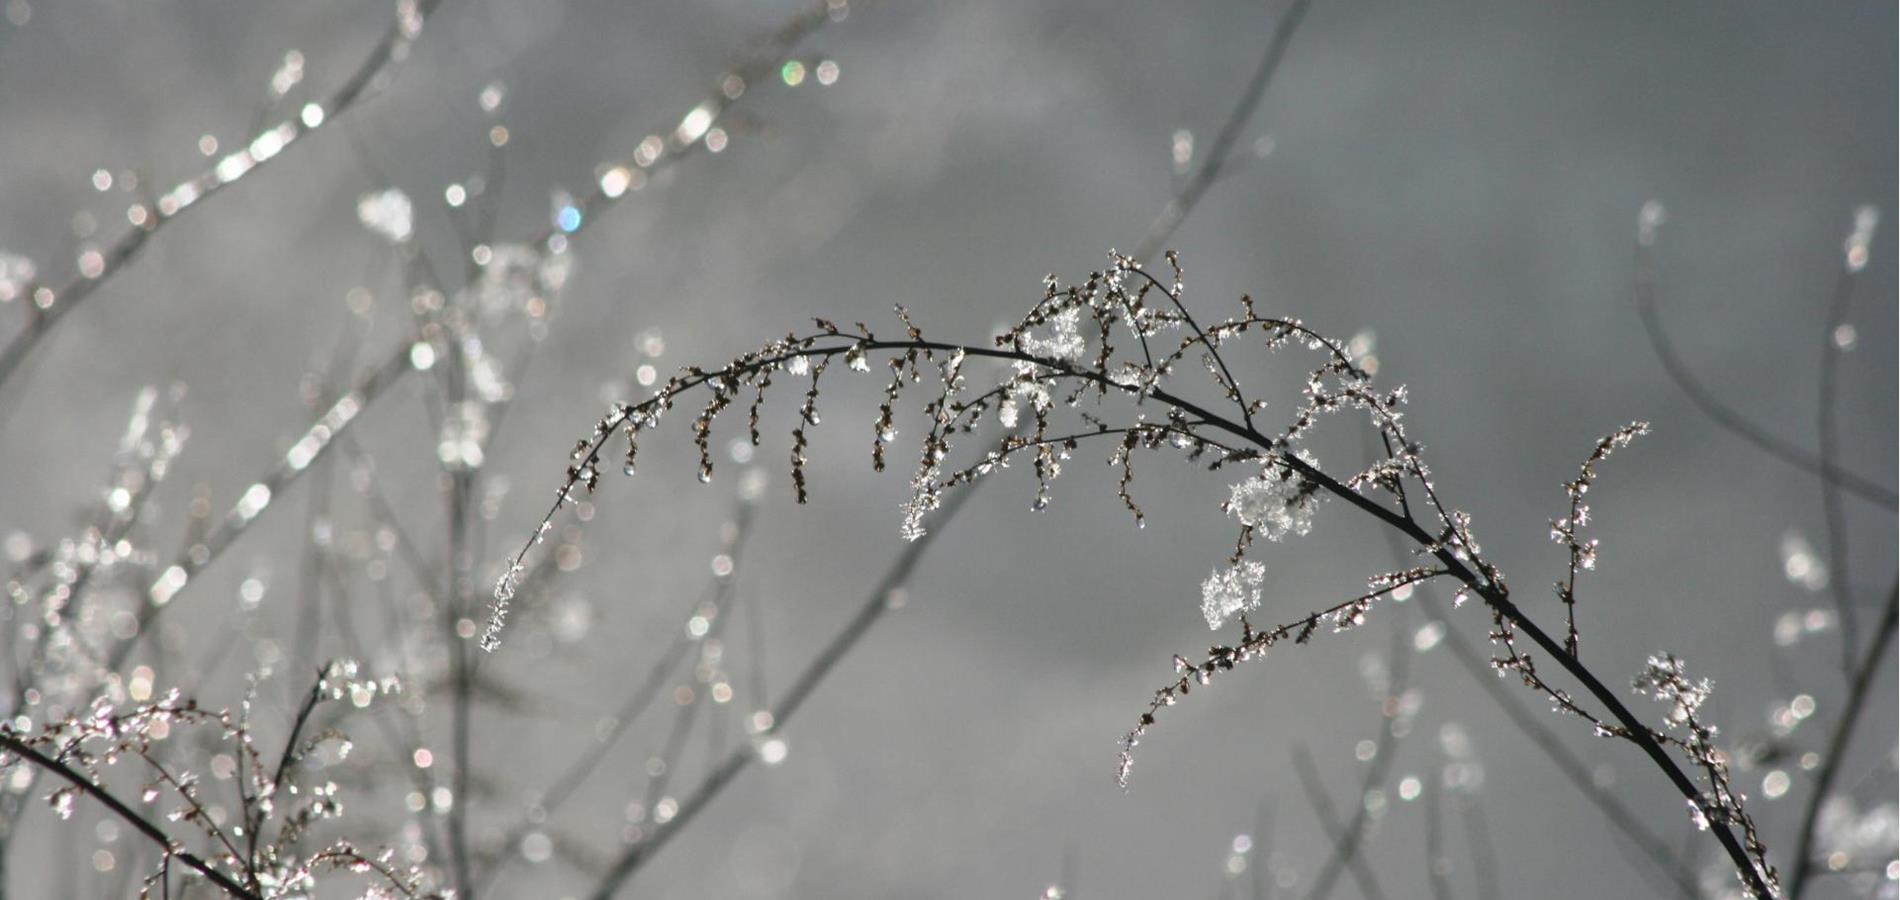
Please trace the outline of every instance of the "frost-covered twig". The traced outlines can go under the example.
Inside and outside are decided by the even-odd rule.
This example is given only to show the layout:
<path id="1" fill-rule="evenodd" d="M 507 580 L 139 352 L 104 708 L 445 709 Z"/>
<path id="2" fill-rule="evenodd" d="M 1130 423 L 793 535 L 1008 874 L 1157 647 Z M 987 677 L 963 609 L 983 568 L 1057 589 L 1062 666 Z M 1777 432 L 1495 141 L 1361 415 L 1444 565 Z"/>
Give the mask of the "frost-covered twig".
<path id="1" fill-rule="evenodd" d="M 355 422 L 359 415 L 412 367 L 412 346 L 406 341 L 319 416 L 270 470 L 251 484 L 208 535 L 181 551 L 143 593 L 137 613 L 138 628 L 129 637 L 117 642 L 106 655 L 106 666 L 115 669 L 124 663 L 141 639 L 153 632 L 152 623 L 193 579 L 216 560 L 272 505 L 272 500 L 279 496 L 331 447 L 336 437 Z"/>
<path id="2" fill-rule="evenodd" d="M 1676 747 L 1701 770 L 1709 789 L 1689 802 L 1696 828 L 1706 830 L 1721 821 L 1740 830 L 1757 875 L 1770 888 L 1770 896 L 1780 896 L 1776 868 L 1768 862 L 1766 848 L 1760 840 L 1755 824 L 1745 809 L 1745 797 L 1732 788 L 1727 753 L 1715 745 L 1716 728 L 1703 720 L 1699 712 L 1712 690 L 1711 680 L 1690 678 L 1684 663 L 1670 654 L 1650 657 L 1643 672 L 1632 682 L 1636 691 L 1669 706 L 1663 731 L 1650 731 L 1656 742 Z"/>
<path id="3" fill-rule="evenodd" d="M 536 793 L 531 814 L 512 827 L 496 845 L 499 849 L 475 880 L 484 893 L 513 860 L 512 850 L 530 830 L 556 814 L 608 756 L 622 736 L 659 696 L 678 672 L 689 651 L 715 639 L 712 624 L 723 628 L 731 615 L 730 603 L 746 548 L 753 533 L 756 493 L 742 487 L 738 508 L 720 555 L 728 564 L 724 569 L 715 568 L 706 597 L 694 599 L 676 636 L 609 718 L 612 728 L 595 736 L 586 749 L 543 789 Z M 677 761 L 667 760 L 666 770 L 672 771 Z M 645 808 L 654 807 L 651 798 Z"/>
<path id="4" fill-rule="evenodd" d="M 1661 838 L 1615 795 L 1596 780 L 1589 765 L 1566 746 L 1563 739 L 1522 703 L 1499 678 L 1488 654 L 1472 646 L 1463 634 L 1450 626 L 1446 612 L 1428 588 L 1421 588 L 1413 597 L 1432 622 L 1440 625 L 1435 637 L 1515 726 L 1575 788 L 1594 804 L 1614 827 L 1680 890 L 1693 896 L 1701 889 L 1693 873 L 1674 857 Z"/>
<path id="5" fill-rule="evenodd" d="M 180 844 L 160 827 L 131 808 L 94 781 L 54 758 L 49 756 L 5 730 L 0 729 L 0 748 L 66 780 L 71 786 L 98 801 L 119 818 L 159 846 L 166 859 L 176 858 L 233 897 L 261 900 L 259 896 L 191 852 L 180 849 Z"/>
<path id="6" fill-rule="evenodd" d="M 305 104 L 295 115 L 257 133 L 249 143 L 225 156 L 210 168 L 173 186 L 149 205 L 140 201 L 127 212 L 132 228 L 106 249 L 88 249 L 81 254 L 78 271 L 64 286 L 29 285 L 25 292 L 31 302 L 28 322 L 0 351 L 0 386 L 4 386 L 27 356 L 54 325 L 127 265 L 159 230 L 205 202 L 208 198 L 280 156 L 291 144 L 344 114 L 366 95 L 366 90 L 395 63 L 407 57 L 422 28 L 442 0 L 398 0 L 395 20 L 358 67 L 327 98 Z"/>
<path id="7" fill-rule="evenodd" d="M 689 366 L 641 403 L 615 405 L 574 448 L 565 480 L 534 534 L 504 566 L 488 634 L 497 638 L 525 558 L 563 508 L 598 486 L 605 447 L 617 435 L 625 438 L 624 472 L 634 472 L 639 441 L 687 392 L 703 389 L 710 395 L 692 423 L 702 480 L 714 474 L 706 438 L 719 416 L 750 392 L 749 433 L 758 442 L 758 410 L 777 373 L 807 382 L 793 434 L 793 492 L 805 497 L 807 430 L 819 423 L 820 385 L 830 363 L 841 359 L 849 371 L 868 372 L 872 355 L 884 358 L 893 375 L 882 409 L 889 410 L 904 389 L 935 381 L 924 408 L 926 427 L 902 533 L 913 538 L 946 489 L 986 475 L 1033 449 L 1038 507 L 1076 445 L 1051 428 L 1051 417 L 1061 406 L 1104 405 L 1115 398 L 1156 404 L 1161 412 L 1134 412 L 1131 424 L 1111 427 L 1095 412 L 1076 413 L 1096 432 L 1120 426 L 1125 436 L 1109 463 L 1122 469 L 1120 495 L 1139 521 L 1141 513 L 1128 493 L 1134 451 L 1170 448 L 1192 459 L 1259 466 L 1261 485 L 1229 507 L 1243 525 L 1229 580 L 1211 579 L 1218 612 L 1247 610 L 1255 577 L 1243 558 L 1256 531 L 1272 539 L 1305 530 L 1318 498 L 1338 499 L 1403 534 L 1433 564 L 1374 579 L 1371 592 L 1303 619 L 1298 635 L 1309 636 L 1324 615 L 1336 629 L 1360 623 L 1373 600 L 1400 583 L 1447 576 L 1484 601 L 1508 656 L 1498 662 L 1568 711 L 1638 746 L 1686 799 L 1700 805 L 1704 795 L 1617 693 L 1514 604 L 1501 572 L 1481 555 L 1467 515 L 1446 506 L 1399 414 L 1404 391 L 1377 392 L 1343 347 L 1293 320 L 1262 317 L 1244 297 L 1240 316 L 1202 328 L 1179 301 L 1180 273 L 1167 285 L 1124 256 L 1111 255 L 1111 266 L 1068 288 L 1049 278 L 1041 301 L 990 346 L 928 340 L 900 307 L 905 338 L 881 339 L 861 322 L 848 330 L 820 318 L 817 332 L 789 335 L 712 370 Z M 1322 356 L 1287 427 L 1270 435 L 1247 423 L 1255 405 L 1243 399 L 1220 357 L 1222 344 L 1252 335 L 1268 350 L 1305 346 Z M 1340 411 L 1363 411 L 1390 449 L 1389 459 L 1343 481 L 1294 450 L 1323 416 Z M 1239 647 L 1215 647 L 1202 664 L 1180 662 L 1180 680 L 1163 689 L 1125 745 L 1128 749 L 1152 724 L 1152 712 L 1201 679 L 1251 656 L 1293 631 L 1254 632 L 1245 622 Z M 952 475 L 944 475 L 954 436 L 968 432 L 992 408 L 1008 422 L 1027 415 L 1023 440 L 1012 452 L 994 452 Z M 1193 355 L 1213 375 L 1229 415 L 1163 385 L 1175 365 Z M 1753 894 L 1766 899 L 1773 892 L 1725 816 L 1711 816 L 1712 830 Z M 1543 679 L 1517 642 L 1521 636 L 1555 660 L 1605 712 L 1601 718 Z M 1000 361 L 1010 370 L 999 388 L 976 391 L 965 385 L 965 362 L 984 359 Z M 1126 333 L 1141 337 L 1144 351 L 1140 362 L 1115 353 L 1112 342 Z M 1148 354 L 1147 339 L 1170 331 L 1183 333 L 1171 353 Z M 873 427 L 874 463 L 891 436 L 886 412 Z M 1380 491 L 1402 499 L 1397 511 L 1368 495 Z M 1436 520 L 1429 530 L 1412 515 L 1422 507 Z M 1420 493 L 1420 505 L 1403 500 L 1404 483 Z"/>
<path id="8" fill-rule="evenodd" d="M 1594 539 L 1580 540 L 1579 534 L 1589 523 L 1590 507 L 1584 499 L 1596 479 L 1596 466 L 1618 448 L 1627 446 L 1637 437 L 1648 433 L 1649 423 L 1636 422 L 1615 431 L 1599 440 L 1592 452 L 1581 466 L 1579 476 L 1565 485 L 1568 502 L 1568 513 L 1551 524 L 1551 540 L 1565 546 L 1569 556 L 1567 578 L 1556 584 L 1557 595 L 1566 607 L 1566 629 L 1565 650 L 1574 657 L 1579 653 L 1579 634 L 1575 618 L 1576 581 L 1579 570 L 1594 569 L 1597 561 L 1598 542 Z"/>
<path id="9" fill-rule="evenodd" d="M 95 797 L 162 846 L 161 871 L 147 881 L 164 883 L 169 859 L 175 856 L 235 896 L 270 898 L 306 894 L 315 888 L 315 870 L 331 868 L 381 872 L 392 889 L 415 897 L 423 878 L 417 870 L 396 871 L 385 858 L 371 869 L 329 865 L 322 853 L 306 857 L 297 845 L 318 823 L 337 818 L 342 811 L 332 782 L 290 787 L 289 773 L 300 760 L 326 746 L 346 755 L 351 744 L 343 734 L 327 729 L 310 738 L 302 738 L 303 725 L 319 702 L 349 697 L 357 707 L 400 689 L 397 681 L 359 678 L 355 662 L 343 660 L 325 666 L 293 726 L 277 768 L 268 770 L 256 749 L 248 694 L 240 711 L 204 709 L 172 689 L 157 699 L 124 708 L 102 694 L 78 713 L 43 724 L 36 733 L 16 734 L 12 722 L 0 728 L 0 767 L 26 760 L 71 782 L 46 797 L 60 818 L 70 817 L 81 794 Z M 108 793 L 103 786 L 105 770 L 124 760 L 138 760 L 150 775 L 139 800 L 150 805 L 168 794 L 179 803 L 166 816 L 195 828 L 210 848 L 208 855 L 186 854 L 184 844 Z M 235 777 L 239 811 L 232 823 L 194 771 L 166 761 L 163 742 L 192 727 L 230 745 L 230 751 L 213 756 L 207 765 L 221 781 Z M 266 823 L 276 824 L 266 837 Z"/>

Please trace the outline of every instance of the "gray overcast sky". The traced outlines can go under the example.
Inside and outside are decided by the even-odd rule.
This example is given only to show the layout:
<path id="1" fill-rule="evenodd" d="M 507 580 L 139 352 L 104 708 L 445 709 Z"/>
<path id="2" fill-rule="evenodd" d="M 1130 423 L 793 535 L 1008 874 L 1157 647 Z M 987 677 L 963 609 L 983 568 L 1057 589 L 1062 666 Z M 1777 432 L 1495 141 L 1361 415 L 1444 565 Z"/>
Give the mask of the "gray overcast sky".
<path id="1" fill-rule="evenodd" d="M 1273 152 L 1218 184 L 1176 238 L 1197 310 L 1225 311 L 1240 293 L 1338 336 L 1375 331 L 1383 382 L 1411 386 L 1411 419 L 1442 480 L 1535 615 L 1558 619 L 1546 587 L 1564 563 L 1546 534 L 1577 464 L 1598 436 L 1634 418 L 1654 422 L 1656 434 L 1607 463 L 1594 502 L 1604 561 L 1582 590 L 1587 657 L 1618 682 L 1665 649 L 1717 683 L 1713 713 L 1730 734 L 1759 734 L 1792 687 L 1814 693 L 1829 724 L 1841 692 L 1832 634 L 1778 651 L 1771 634 L 1783 612 L 1828 604 L 1782 577 L 1784 536 L 1823 542 L 1819 484 L 1723 433 L 1692 407 L 1650 354 L 1630 293 L 1636 213 L 1651 198 L 1669 209 L 1659 245 L 1663 320 L 1701 378 L 1773 433 L 1811 448 L 1824 314 L 1855 205 L 1875 203 L 1886 220 L 1850 312 L 1859 337 L 1841 366 L 1842 464 L 1891 485 L 1895 468 L 1895 7 L 1892 3 L 1317 2 L 1241 143 L 1270 135 Z M 1120 510 L 1104 451 L 1083 451 L 1040 515 L 1021 469 L 985 488 L 918 569 L 906 609 L 884 622 L 786 732 L 787 762 L 746 776 L 636 883 L 646 897 L 1029 897 L 1075 860 L 1081 897 L 1219 896 L 1230 845 L 1267 802 L 1277 823 L 1260 841 L 1307 879 L 1327 846 L 1303 800 L 1288 753 L 1311 748 L 1339 807 L 1350 809 L 1378 712 L 1362 674 L 1415 609 L 1249 666 L 1164 716 L 1125 795 L 1111 781 L 1116 743 L 1180 654 L 1205 647 L 1196 586 L 1232 547 L 1219 507 L 1229 478 L 1152 458 L 1136 481 L 1150 524 L 1138 532 Z M 800 45 L 800 59 L 837 61 L 835 86 L 756 84 L 726 124 L 732 140 L 608 211 L 573 243 L 576 271 L 485 468 L 507 486 L 482 554 L 497 561 L 541 511 L 571 445 L 636 366 L 718 362 L 821 315 L 895 331 L 890 305 L 902 302 L 932 336 L 979 342 L 1038 298 L 1045 272 L 1077 279 L 1138 238 L 1175 187 L 1168 154 L 1177 128 L 1209 141 L 1271 34 L 1277 4 L 975 1 L 867 5 Z M 415 198 L 420 245 L 441 261 L 460 253 L 442 192 L 486 165 L 482 86 L 506 85 L 501 234 L 529 234 L 546 223 L 552 191 L 587 189 L 596 165 L 679 121 L 725 65 L 797 3 L 451 0 L 380 95 L 167 232 L 40 349 L 1 426 L 0 528 L 56 540 L 92 495 L 137 386 L 185 381 L 192 441 L 160 499 L 154 544 L 170 552 L 195 483 L 223 509 L 307 422 L 297 386 L 350 326 L 349 288 L 375 294 L 366 361 L 400 339 L 407 314 L 390 252 L 356 223 L 357 196 L 394 185 Z M 87 186 L 99 167 L 167 185 L 200 166 L 199 136 L 242 143 L 286 50 L 300 50 L 312 88 L 334 86 L 387 24 L 389 3 L 37 2 L 25 27 L 0 26 L 0 245 L 57 278 L 70 270 L 82 211 L 115 235 L 130 195 Z M 705 578 L 738 478 L 697 485 L 685 420 L 649 437 L 640 478 L 607 478 L 566 596 L 591 610 L 591 630 L 570 644 L 518 642 L 489 669 L 531 707 L 477 720 L 478 762 L 505 774 L 484 829 L 555 772 L 662 648 Z M 876 397 L 862 385 L 830 396 L 814 439 L 811 505 L 791 503 L 782 428 L 759 454 L 773 482 L 739 586 L 768 623 L 767 681 L 778 688 L 857 604 L 895 553 L 904 468 L 874 476 L 864 450 Z M 1439 736 L 1453 722 L 1468 733 L 1485 772 L 1483 803 L 1506 897 L 1660 896 L 1642 862 L 1440 649 L 1414 665 L 1422 705 L 1387 785 L 1443 765 Z M 1288 616 L 1326 604 L 1390 561 L 1377 532 L 1330 507 L 1311 536 L 1267 549 L 1269 609 Z M 200 641 L 231 615 L 238 581 L 262 568 L 282 586 L 251 633 L 289 640 L 302 490 L 219 566 L 176 622 Z M 360 440 L 435 555 L 441 515 L 422 394 L 410 387 L 366 415 Z M 589 858 L 606 853 L 659 735 L 658 719 L 636 730 L 553 831 Z M 1551 721 L 1661 833 L 1709 861 L 1717 852 L 1638 753 Z M 1851 500 L 1849 585 L 1870 619 L 1895 572 L 1894 515 Z M 1366 849 L 1394 898 L 1423 891 L 1423 804 L 1393 802 Z M 1862 805 L 1894 802 L 1890 674 L 1847 769 Z M 503 893 L 553 897 L 586 885 L 557 860 L 515 870 Z M 1758 811 L 1776 852 L 1794 828 L 1806 784 Z M 1298 389 L 1287 366 L 1243 365 L 1284 412 Z M 19 854 L 83 836 L 38 812 Z M 1454 884 L 1473 890 L 1462 829 L 1449 830 Z M 203 686 L 207 703 L 236 702 L 237 664 Z M 1320 450 L 1355 460 L 1358 436 L 1337 425 Z M 1489 617 L 1468 607 L 1453 626 L 1482 642 Z M 635 350 L 649 328 L 665 339 L 657 362 Z"/>

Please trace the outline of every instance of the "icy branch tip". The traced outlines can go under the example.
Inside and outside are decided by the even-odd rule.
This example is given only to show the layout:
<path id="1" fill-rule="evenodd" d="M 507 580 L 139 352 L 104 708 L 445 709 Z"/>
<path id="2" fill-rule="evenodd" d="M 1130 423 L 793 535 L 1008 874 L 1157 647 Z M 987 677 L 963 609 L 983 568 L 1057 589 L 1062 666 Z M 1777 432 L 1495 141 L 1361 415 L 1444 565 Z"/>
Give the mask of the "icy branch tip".
<path id="1" fill-rule="evenodd" d="M 500 647 L 500 634 L 504 627 L 509 605 L 517 590 L 523 567 L 519 562 L 512 562 L 503 574 L 497 578 L 489 618 L 480 640 L 480 648 L 485 652 L 493 652 Z"/>

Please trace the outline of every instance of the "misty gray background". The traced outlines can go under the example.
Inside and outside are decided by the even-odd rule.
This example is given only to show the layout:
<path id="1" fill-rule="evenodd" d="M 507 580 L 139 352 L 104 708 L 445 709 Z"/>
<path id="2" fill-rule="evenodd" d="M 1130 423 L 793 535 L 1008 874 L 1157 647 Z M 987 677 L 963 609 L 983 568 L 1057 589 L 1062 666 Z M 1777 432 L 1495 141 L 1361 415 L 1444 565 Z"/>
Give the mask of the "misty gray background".
<path id="1" fill-rule="evenodd" d="M 1637 418 L 1656 433 L 1608 462 L 1593 501 L 1603 564 L 1581 587 L 1586 659 L 1617 683 L 1665 648 L 1717 683 L 1712 712 L 1730 734 L 1760 733 L 1776 700 L 1771 629 L 1784 610 L 1828 604 L 1783 578 L 1779 543 L 1791 529 L 1822 545 L 1819 483 L 1717 430 L 1665 377 L 1646 344 L 1630 294 L 1636 212 L 1652 197 L 1668 205 L 1660 246 L 1663 319 L 1704 381 L 1779 436 L 1812 447 L 1822 321 L 1855 204 L 1875 202 L 1886 219 L 1850 314 L 1860 340 L 1841 362 L 1843 465 L 1889 484 L 1895 469 L 1895 6 L 1885 3 L 1317 2 L 1241 144 L 1271 134 L 1275 151 L 1217 186 L 1178 234 L 1194 309 L 1221 315 L 1240 293 L 1338 336 L 1374 329 L 1383 383 L 1411 386 L 1410 427 L 1523 601 L 1547 625 L 1561 621 L 1547 588 L 1565 559 L 1546 534 L 1577 464 L 1599 435 Z M 1287 762 L 1296 743 L 1317 755 L 1338 807 L 1351 807 L 1363 768 L 1350 757 L 1379 715 L 1359 670 L 1416 612 L 1383 610 L 1364 631 L 1277 652 L 1169 711 L 1143 745 L 1129 793 L 1112 782 L 1116 742 L 1168 674 L 1170 655 L 1205 649 L 1197 585 L 1231 548 L 1225 475 L 1147 458 L 1134 485 L 1150 523 L 1132 527 L 1098 448 L 1080 453 L 1039 518 L 1025 468 L 984 487 L 915 573 L 908 607 L 884 621 L 787 730 L 788 761 L 745 774 L 628 892 L 651 897 L 1030 897 L 1073 856 L 1079 897 L 1217 897 L 1230 842 L 1272 803 L 1271 849 L 1309 878 L 1326 848 Z M 572 444 L 638 364 L 637 333 L 664 334 L 662 368 L 720 361 L 822 315 L 896 331 L 889 305 L 903 302 L 931 337 L 979 341 L 1036 299 L 1044 273 L 1077 279 L 1138 239 L 1171 192 L 1170 135 L 1182 127 L 1209 142 L 1270 35 L 1278 6 L 1243 3 L 884 3 L 864 7 L 800 45 L 799 58 L 837 60 L 843 76 L 831 87 L 756 84 L 733 113 L 728 151 L 696 158 L 606 213 L 575 241 L 576 273 L 485 468 L 512 486 L 487 532 L 482 560 L 499 560 L 540 515 Z M 159 235 L 138 262 L 60 326 L 7 397 L 0 527 L 55 539 L 93 496 L 138 385 L 186 382 L 191 443 L 160 498 L 156 546 L 175 547 L 192 484 L 226 507 L 308 423 L 297 387 L 352 323 L 343 295 L 360 284 L 377 294 L 366 360 L 403 338 L 404 305 L 388 248 L 356 224 L 356 197 L 392 185 L 414 197 L 422 246 L 442 260 L 456 253 L 441 190 L 484 166 L 483 84 L 507 85 L 502 235 L 539 231 L 552 189 L 585 190 L 597 165 L 678 121 L 754 36 L 803 5 L 780 2 L 641 3 L 450 0 L 381 94 Z M 308 86 L 327 92 L 386 27 L 390 4 L 55 0 L 0 36 L 0 249 L 30 256 L 56 281 L 72 270 L 74 214 L 90 210 L 116 236 L 128 195 L 87 186 L 99 166 L 169 184 L 199 168 L 198 135 L 241 144 L 285 50 L 305 54 Z M 560 584 L 592 608 L 592 629 L 553 651 L 515 634 L 490 669 L 531 707 L 477 719 L 477 761 L 516 778 L 475 820 L 478 834 L 513 818 L 523 791 L 552 777 L 664 645 L 705 580 L 739 467 L 699 486 L 684 415 L 647 439 L 640 477 L 606 479 L 584 541 L 588 564 Z M 739 586 L 765 608 L 769 681 L 776 689 L 851 612 L 894 554 L 912 444 L 878 477 L 867 459 L 874 390 L 839 379 L 814 436 L 811 504 L 791 502 L 782 428 L 760 451 L 773 482 Z M 1414 667 L 1424 703 L 1392 777 L 1437 771 L 1444 722 L 1473 735 L 1504 897 L 1657 896 L 1656 880 L 1440 648 Z M 1333 503 L 1308 538 L 1262 549 L 1274 619 L 1329 604 L 1390 562 L 1379 533 Z M 268 568 L 267 630 L 291 627 L 302 487 L 179 600 L 183 640 L 234 613 L 238 580 Z M 368 412 L 360 436 L 417 532 L 441 541 L 432 444 L 413 383 Z M 553 831 L 604 855 L 663 720 L 638 726 Z M 1623 796 L 1673 841 L 1689 833 L 1682 802 L 1633 750 L 1553 719 L 1573 749 L 1614 772 Z M 1423 804 L 1395 802 L 1365 849 L 1393 897 L 1424 894 Z M 1893 516 L 1850 498 L 1851 585 L 1871 618 L 1896 568 Z M 1894 699 L 1888 670 L 1847 771 L 1868 804 L 1893 801 Z M 1784 652 L 1789 677 L 1821 702 L 1797 741 L 1816 746 L 1842 695 L 1832 634 Z M 37 803 L 16 857 L 16 887 L 33 895 L 33 853 L 91 840 L 89 824 L 57 825 Z M 516 868 L 499 895 L 558 896 L 586 886 L 560 861 Z M 1784 799 L 1755 805 L 1772 849 L 1785 854 L 1806 781 Z M 1343 466 L 1357 461 L 1358 437 L 1335 423 L 1320 449 Z M 236 701 L 239 667 L 199 688 L 213 705 Z M 1450 829 L 1453 884 L 1472 892 L 1461 829 Z M 373 766 L 390 753 L 364 725 L 357 760 Z M 1467 608 L 1453 621 L 1480 641 L 1489 617 Z M 1284 378 L 1290 369 L 1248 364 L 1243 379 Z M 364 515 L 340 488 L 339 520 Z"/>

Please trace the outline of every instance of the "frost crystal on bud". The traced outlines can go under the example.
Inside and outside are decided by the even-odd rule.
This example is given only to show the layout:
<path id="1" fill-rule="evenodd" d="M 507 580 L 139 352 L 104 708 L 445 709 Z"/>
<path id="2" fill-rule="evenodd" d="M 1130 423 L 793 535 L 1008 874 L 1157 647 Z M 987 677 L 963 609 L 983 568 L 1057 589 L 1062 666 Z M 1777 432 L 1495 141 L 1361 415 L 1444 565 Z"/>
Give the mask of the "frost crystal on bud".
<path id="1" fill-rule="evenodd" d="M 1658 200 L 1652 199 L 1644 203 L 1639 214 L 1638 231 L 1638 242 L 1640 246 L 1649 247 L 1654 245 L 1659 229 L 1667 220 L 1666 207 Z"/>
<path id="2" fill-rule="evenodd" d="M 1071 362 L 1079 361 L 1086 352 L 1086 343 L 1080 332 L 1081 307 L 1068 307 L 1049 319 L 1050 335 L 1046 338 L 1027 333 L 1023 334 L 1021 340 L 1022 349 L 1031 355 Z"/>
<path id="3" fill-rule="evenodd" d="M 1684 664 L 1672 655 L 1649 657 L 1644 672 L 1633 681 L 1637 691 L 1647 693 L 1654 699 L 1671 706 L 1665 720 L 1672 726 L 1688 723 L 1712 692 L 1712 683 L 1709 679 L 1692 680 L 1687 677 Z"/>
<path id="4" fill-rule="evenodd" d="M 511 563 L 507 570 L 498 578 L 493 593 L 493 603 L 491 607 L 489 619 L 480 640 L 480 648 L 486 652 L 492 652 L 499 648 L 499 636 L 504 627 L 509 604 L 517 591 L 524 567 L 518 563 Z"/>
<path id="5" fill-rule="evenodd" d="M 1856 209 L 1853 228 L 1845 244 L 1845 266 L 1850 273 L 1857 273 L 1863 270 L 1869 261 L 1871 243 L 1880 219 L 1878 208 L 1871 205 L 1862 205 Z"/>
<path id="6" fill-rule="evenodd" d="M 364 226 L 374 233 L 393 244 L 402 244 L 409 240 L 413 232 L 413 212 L 411 202 L 403 191 L 392 188 L 383 191 L 365 194 L 359 200 L 357 210 L 359 219 Z"/>
<path id="7" fill-rule="evenodd" d="M 1310 532 L 1314 513 L 1321 499 L 1315 485 L 1308 482 L 1284 463 L 1270 462 L 1263 467 L 1262 474 L 1232 487 L 1231 497 L 1223 507 L 1244 524 L 1259 531 L 1271 540 L 1278 541 L 1288 534 L 1304 535 Z M 1317 467 L 1317 460 L 1305 451 L 1299 451 L 1298 458 L 1309 465 Z"/>
<path id="8" fill-rule="evenodd" d="M 939 507 L 941 500 L 938 484 L 940 469 L 935 466 L 929 466 L 919 471 L 912 484 L 912 499 L 901 505 L 902 519 L 899 535 L 906 541 L 914 541 L 923 537 L 928 532 L 922 521 L 927 513 Z"/>
<path id="9" fill-rule="evenodd" d="M 11 301 L 24 292 L 27 286 L 31 284 L 36 274 L 35 264 L 26 257 L 0 251 L 0 302 Z"/>
<path id="10" fill-rule="evenodd" d="M 1258 608 L 1265 566 L 1258 561 L 1244 560 L 1224 571 L 1215 570 L 1202 585 L 1202 612 L 1212 630 L 1218 630 L 1230 616 Z"/>

